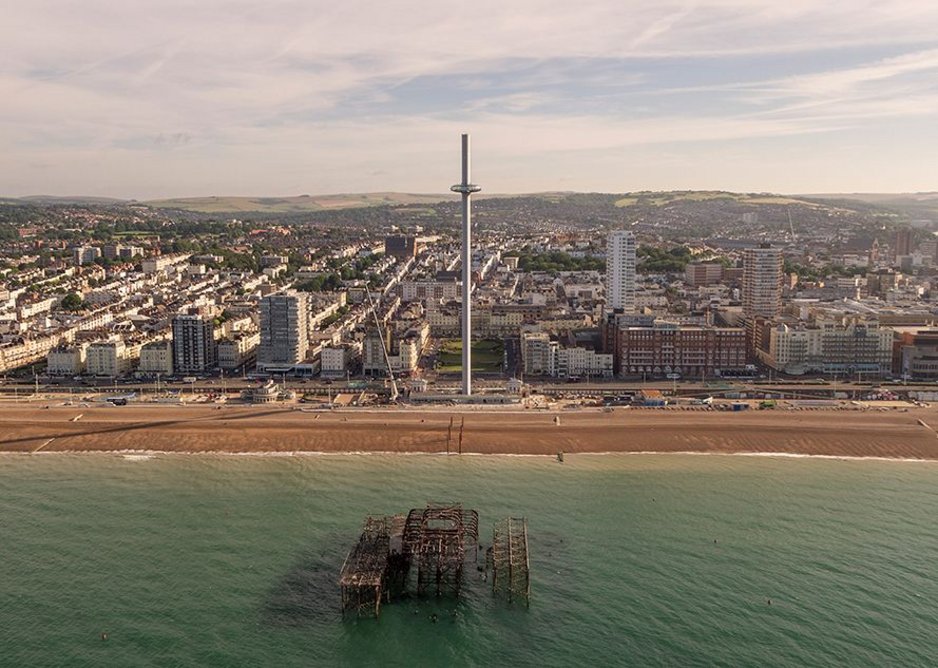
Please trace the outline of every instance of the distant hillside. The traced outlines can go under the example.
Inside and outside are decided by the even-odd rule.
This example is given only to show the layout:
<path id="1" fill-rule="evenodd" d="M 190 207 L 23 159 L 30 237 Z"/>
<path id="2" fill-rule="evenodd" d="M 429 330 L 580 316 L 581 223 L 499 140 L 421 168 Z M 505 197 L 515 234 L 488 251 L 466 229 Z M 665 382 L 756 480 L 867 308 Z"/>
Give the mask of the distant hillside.
<path id="1" fill-rule="evenodd" d="M 620 194 L 561 192 L 546 192 L 527 194 L 480 193 L 475 200 L 513 200 L 557 205 L 561 208 L 577 208 L 612 207 L 632 212 L 651 209 L 689 206 L 746 208 L 761 210 L 776 207 L 796 207 L 857 210 L 871 207 L 898 212 L 908 219 L 938 221 L 938 192 L 891 194 L 862 193 L 789 195 L 765 193 L 736 193 L 724 191 L 639 191 Z M 458 202 L 458 196 L 452 193 L 427 194 L 418 193 L 380 192 L 376 193 L 309 195 L 279 197 L 262 197 L 219 196 L 163 199 L 146 201 L 124 200 L 113 198 L 74 196 L 35 196 L 5 199 L 5 203 L 18 203 L 38 205 L 102 205 L 140 204 L 156 208 L 211 215 L 248 214 L 285 215 L 403 205 L 422 206 Z"/>
<path id="2" fill-rule="evenodd" d="M 917 193 L 830 193 L 808 194 L 798 195 L 801 197 L 816 199 L 837 199 L 856 200 L 873 203 L 912 201 L 920 202 L 933 201 L 938 201 L 938 192 L 921 192 Z"/>
<path id="3" fill-rule="evenodd" d="M 156 208 L 181 210 L 207 214 L 224 213 L 254 213 L 283 214 L 392 205 L 413 204 L 432 204 L 442 201 L 455 198 L 455 196 L 445 195 L 394 193 L 382 193 L 319 195 L 315 196 L 305 195 L 289 197 L 214 197 L 181 198 L 147 201 L 142 203 Z"/>
<path id="4" fill-rule="evenodd" d="M 641 191 L 621 193 L 546 192 L 529 194 L 479 193 L 475 208 L 475 221 L 484 229 L 511 231 L 577 228 L 600 230 L 630 226 L 644 233 L 674 240 L 738 238 L 743 234 L 748 242 L 767 240 L 777 242 L 821 234 L 833 242 L 842 243 L 848 238 L 862 245 L 883 234 L 884 227 L 905 223 L 938 230 L 938 193 L 781 195 L 769 193 L 736 193 L 724 191 Z M 207 218 L 276 219 L 286 224 L 364 225 L 369 224 L 405 224 L 456 227 L 460 220 L 459 197 L 452 193 L 429 194 L 381 192 L 375 193 L 277 197 L 214 197 L 180 198 L 145 201 L 74 197 L 40 197 L 0 200 L 0 222 L 16 223 L 41 220 L 56 207 L 67 206 L 108 209 L 117 216 L 123 209 L 127 215 L 138 215 L 131 210 L 150 206 L 153 214 L 181 218 Z"/>
<path id="5" fill-rule="evenodd" d="M 458 202 L 459 195 L 451 193 L 430 194 L 387 192 L 353 194 L 307 195 L 284 197 L 215 197 L 174 198 L 141 202 L 155 208 L 180 210 L 207 214 L 244 213 L 287 214 L 384 206 L 413 205 L 430 205 L 442 202 Z M 533 194 L 481 193 L 475 196 L 475 200 L 490 199 L 534 198 L 550 201 L 558 201 L 576 194 L 567 192 L 546 192 Z"/>
<path id="6" fill-rule="evenodd" d="M 214 197 L 176 198 L 141 202 L 148 206 L 207 214 L 244 214 L 248 213 L 291 214 L 383 206 L 408 205 L 430 205 L 442 202 L 454 202 L 459 197 L 450 193 L 427 194 L 382 192 L 376 193 L 278 197 Z M 767 193 L 735 193 L 723 191 L 642 191 L 618 195 L 599 193 L 551 192 L 521 194 L 480 193 L 475 200 L 503 200 L 520 199 L 588 206 L 600 202 L 612 202 L 618 208 L 638 208 L 671 206 L 676 204 L 711 203 L 723 203 L 747 206 L 778 206 L 795 205 L 816 208 L 837 208 L 833 200 L 867 202 L 873 201 L 857 197 L 832 195 L 828 196 L 786 196 Z M 832 200 L 823 203 L 817 200 Z"/>
<path id="7" fill-rule="evenodd" d="M 920 192 L 918 193 L 855 193 L 802 195 L 801 197 L 831 203 L 837 203 L 860 202 L 895 211 L 904 215 L 914 221 L 929 221 L 938 225 L 938 192 Z"/>
<path id="8" fill-rule="evenodd" d="M 674 204 L 680 202 L 698 202 L 719 201 L 732 202 L 748 205 L 791 205 L 795 204 L 816 207 L 821 205 L 807 201 L 796 196 L 788 196 L 765 193 L 736 193 L 725 191 L 641 191 L 628 194 L 616 200 L 615 205 L 619 207 L 640 206 L 662 206 Z"/>
<path id="9" fill-rule="evenodd" d="M 107 205 L 127 203 L 127 200 L 116 198 L 85 196 L 59 196 L 37 195 L 15 198 L 19 201 L 38 204 L 51 205 L 67 205 L 71 204 L 92 205 Z"/>

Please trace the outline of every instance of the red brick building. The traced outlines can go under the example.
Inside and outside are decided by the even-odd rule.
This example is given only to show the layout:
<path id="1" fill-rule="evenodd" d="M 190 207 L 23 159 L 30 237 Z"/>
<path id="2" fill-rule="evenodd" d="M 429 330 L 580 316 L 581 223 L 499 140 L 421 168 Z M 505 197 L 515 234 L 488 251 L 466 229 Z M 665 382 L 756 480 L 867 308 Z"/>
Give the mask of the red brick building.
<path id="1" fill-rule="evenodd" d="M 739 328 L 705 328 L 697 327 L 657 326 L 653 327 L 625 327 L 618 329 L 617 346 L 618 373 L 622 376 L 658 376 L 675 373 L 687 378 L 695 378 L 718 375 L 727 371 L 739 371 L 745 369 L 747 362 L 745 329 Z"/>

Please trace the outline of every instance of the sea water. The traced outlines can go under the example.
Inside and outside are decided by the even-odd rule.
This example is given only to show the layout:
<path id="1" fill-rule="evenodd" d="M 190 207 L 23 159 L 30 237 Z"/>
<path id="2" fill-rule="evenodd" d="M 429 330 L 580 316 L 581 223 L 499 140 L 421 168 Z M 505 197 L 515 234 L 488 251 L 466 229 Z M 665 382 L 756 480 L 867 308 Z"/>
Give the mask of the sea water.
<path id="1" fill-rule="evenodd" d="M 673 455 L 567 455 L 565 463 L 538 457 L 157 455 L 153 456 L 42 454 L 0 456 L 0 666 L 10 666 L 735 666 L 938 666 L 938 463 Z M 528 518 L 532 581 L 530 609 L 496 600 L 474 564 L 467 565 L 462 599 L 407 599 L 385 605 L 379 620 L 341 618 L 336 577 L 366 515 L 405 512 L 428 501 L 458 501 L 479 511 L 482 544 L 490 544 L 493 522 L 509 515 Z"/>

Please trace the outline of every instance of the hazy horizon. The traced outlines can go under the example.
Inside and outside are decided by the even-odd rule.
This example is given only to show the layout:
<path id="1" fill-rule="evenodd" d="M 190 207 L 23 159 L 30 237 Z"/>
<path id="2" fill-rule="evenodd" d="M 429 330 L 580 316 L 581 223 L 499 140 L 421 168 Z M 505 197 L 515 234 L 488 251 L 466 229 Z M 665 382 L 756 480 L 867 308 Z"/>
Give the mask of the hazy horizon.
<path id="1" fill-rule="evenodd" d="M 539 2 L 520 0 L 508 7 L 484 0 L 462 14 L 436 2 L 412 1 L 386 5 L 285 1 L 263 3 L 170 0 L 148 8 L 107 0 L 72 3 L 39 0 L 8 7 L 0 30 L 6 57 L 0 68 L 0 171 L 2 196 L 93 196 L 132 199 L 282 196 L 390 192 L 442 194 L 458 179 L 459 132 L 473 133 L 474 178 L 486 192 L 508 194 L 562 191 L 619 193 L 643 190 L 714 190 L 785 193 L 905 193 L 938 191 L 938 37 L 938 4 L 917 0 L 884 4 L 860 0 L 845 8 L 814 0 L 769 6 L 744 0 Z"/>
<path id="2" fill-rule="evenodd" d="M 280 194 L 260 193 L 238 195 L 226 194 L 213 194 L 191 195 L 175 197 L 171 195 L 151 198 L 135 197 L 120 197 L 105 195 L 88 195 L 80 193 L 34 193 L 26 195 L 6 195 L 0 192 L 0 198 L 25 200 L 42 199 L 69 200 L 69 199 L 110 200 L 128 202 L 154 202 L 184 200 L 231 199 L 295 199 L 304 198 L 317 199 L 365 196 L 392 195 L 408 195 L 418 197 L 438 197 L 442 200 L 458 201 L 459 197 L 451 192 L 380 191 L 366 192 L 352 192 Z M 568 190 L 516 192 L 478 192 L 474 199 L 523 197 L 527 196 L 575 194 L 624 195 L 642 192 L 656 193 L 675 192 L 724 192 L 736 194 L 767 194 L 788 197 L 825 197 L 848 196 L 886 197 L 893 196 L 924 196 L 928 199 L 938 195 L 938 191 L 874 192 L 846 191 L 842 192 L 786 193 L 762 190 L 744 192 L 718 188 L 714 189 L 678 189 L 608 192 L 593 190 Z"/>

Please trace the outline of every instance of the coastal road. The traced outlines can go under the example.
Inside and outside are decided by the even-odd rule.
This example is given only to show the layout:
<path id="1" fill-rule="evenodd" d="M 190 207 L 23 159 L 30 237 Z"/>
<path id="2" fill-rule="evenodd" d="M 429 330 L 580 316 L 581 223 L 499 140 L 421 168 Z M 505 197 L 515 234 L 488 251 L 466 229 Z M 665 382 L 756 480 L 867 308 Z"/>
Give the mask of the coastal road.
<path id="1" fill-rule="evenodd" d="M 504 373 L 507 378 L 518 378 L 519 374 L 521 361 L 520 340 L 518 337 L 507 337 L 503 340 L 504 350 Z"/>
<path id="2" fill-rule="evenodd" d="M 562 383 L 533 381 L 528 384 L 536 391 L 551 395 L 592 396 L 636 392 L 643 390 L 658 390 L 670 395 L 673 391 L 682 396 L 723 396 L 736 393 L 745 393 L 752 398 L 766 394 L 777 394 L 789 397 L 829 397 L 842 392 L 849 398 L 858 398 L 874 389 L 883 389 L 902 394 L 909 392 L 938 392 L 938 384 L 929 383 L 903 384 L 892 382 L 839 382 L 812 380 L 806 381 L 755 381 L 749 380 L 705 381 L 614 381 Z M 39 394 L 73 395 L 76 399 L 87 395 L 140 393 L 151 394 L 157 390 L 154 381 L 90 379 L 80 385 L 71 379 L 40 381 Z M 239 378 L 213 378 L 190 383 L 159 383 L 160 391 L 175 391 L 184 394 L 219 394 L 236 395 L 246 388 L 258 386 L 262 381 Z M 285 380 L 287 388 L 301 394 L 308 392 L 323 394 L 342 391 L 382 392 L 386 389 L 383 383 L 369 383 L 363 386 L 361 381 L 353 381 L 350 389 L 345 380 L 325 381 L 318 379 L 289 379 Z M 477 389 L 502 389 L 508 377 L 516 377 L 521 370 L 520 350 L 517 339 L 507 338 L 505 344 L 506 378 L 478 378 Z M 8 379 L 0 385 L 0 396 L 24 398 L 34 394 L 37 385 L 30 382 L 15 382 Z M 449 391 L 458 388 L 458 376 L 429 375 L 434 381 L 435 391 Z"/>

